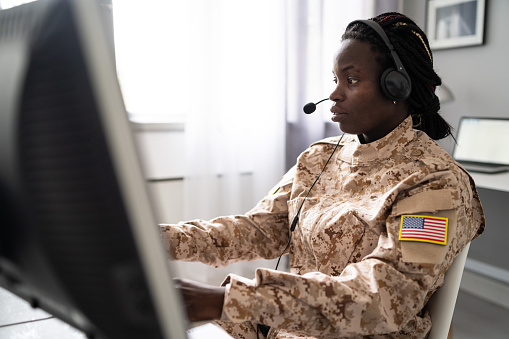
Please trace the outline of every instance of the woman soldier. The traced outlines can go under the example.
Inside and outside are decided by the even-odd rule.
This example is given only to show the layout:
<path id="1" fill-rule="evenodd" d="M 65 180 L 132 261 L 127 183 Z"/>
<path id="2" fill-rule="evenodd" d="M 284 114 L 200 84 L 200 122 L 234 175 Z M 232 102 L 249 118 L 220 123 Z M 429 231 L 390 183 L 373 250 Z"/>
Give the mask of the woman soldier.
<path id="1" fill-rule="evenodd" d="M 426 305 L 430 297 L 443 283 L 444 274 L 461 250 L 484 230 L 484 216 L 474 183 L 466 171 L 433 141 L 451 135 L 450 127 L 438 113 L 439 102 L 434 89 L 442 83 L 433 69 L 433 58 L 425 34 L 412 20 L 398 13 L 386 13 L 369 20 L 353 21 L 346 29 L 333 66 L 335 90 L 330 94 L 332 118 L 347 135 L 318 141 L 300 155 L 296 164 L 267 196 L 245 215 L 220 217 L 210 221 L 196 220 L 175 225 L 161 225 L 163 238 L 168 243 L 171 256 L 176 260 L 198 261 L 215 266 L 224 266 L 237 261 L 276 258 L 283 252 L 290 255 L 290 273 L 258 268 L 254 280 L 230 274 L 220 288 L 188 281 L 179 281 L 189 317 L 192 321 L 216 319 L 235 338 L 265 337 L 276 338 L 425 338 L 432 325 Z"/>

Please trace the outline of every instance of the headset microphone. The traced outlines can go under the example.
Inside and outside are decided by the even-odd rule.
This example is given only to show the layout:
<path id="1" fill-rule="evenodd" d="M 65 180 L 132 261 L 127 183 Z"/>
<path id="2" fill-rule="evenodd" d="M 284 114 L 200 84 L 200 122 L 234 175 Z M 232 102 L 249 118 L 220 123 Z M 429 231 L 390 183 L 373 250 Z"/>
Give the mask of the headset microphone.
<path id="1" fill-rule="evenodd" d="M 309 114 L 314 113 L 316 109 L 316 105 L 326 100 L 329 100 L 329 98 L 325 98 L 316 103 L 313 103 L 311 102 L 307 104 L 303 107 L 304 113 Z"/>

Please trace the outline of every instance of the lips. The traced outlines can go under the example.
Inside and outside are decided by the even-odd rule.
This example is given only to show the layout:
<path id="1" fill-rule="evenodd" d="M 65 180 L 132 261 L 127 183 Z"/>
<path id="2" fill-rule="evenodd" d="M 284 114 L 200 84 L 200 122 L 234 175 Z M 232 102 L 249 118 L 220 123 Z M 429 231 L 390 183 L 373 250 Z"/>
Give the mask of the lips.
<path id="1" fill-rule="evenodd" d="M 340 122 L 343 117 L 347 115 L 347 113 L 339 107 L 335 105 L 333 105 L 330 110 L 333 114 L 332 118 L 330 119 L 334 122 Z"/>
<path id="2" fill-rule="evenodd" d="M 330 110 L 334 115 L 343 114 L 347 114 L 346 111 L 343 110 L 339 107 L 335 105 L 333 105 Z"/>

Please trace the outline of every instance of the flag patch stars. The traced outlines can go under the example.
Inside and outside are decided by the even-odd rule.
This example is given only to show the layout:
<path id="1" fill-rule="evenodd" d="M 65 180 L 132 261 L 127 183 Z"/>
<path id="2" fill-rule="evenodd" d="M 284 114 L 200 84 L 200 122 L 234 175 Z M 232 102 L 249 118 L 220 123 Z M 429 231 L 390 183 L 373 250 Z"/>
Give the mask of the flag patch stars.
<path id="1" fill-rule="evenodd" d="M 415 215 L 403 215 L 401 218 L 401 222 L 399 236 L 399 240 L 404 241 L 418 241 L 445 245 L 447 241 L 447 236 L 448 218 L 434 217 Z"/>

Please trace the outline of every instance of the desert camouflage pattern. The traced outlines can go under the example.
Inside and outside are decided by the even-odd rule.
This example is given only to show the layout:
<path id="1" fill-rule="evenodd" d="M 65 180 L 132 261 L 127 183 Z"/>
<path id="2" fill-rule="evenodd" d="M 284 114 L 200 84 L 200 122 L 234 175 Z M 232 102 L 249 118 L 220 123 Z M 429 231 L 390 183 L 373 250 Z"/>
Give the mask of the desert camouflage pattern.
<path id="1" fill-rule="evenodd" d="M 220 217 L 210 221 L 196 220 L 175 225 L 161 225 L 161 232 L 171 256 L 177 260 L 200 261 L 213 266 L 222 266 L 242 260 L 279 257 L 289 239 L 289 225 L 303 201 L 299 224 L 293 233 L 289 250 L 290 273 L 258 268 L 254 280 L 231 274 L 225 280 L 226 292 L 221 323 L 235 338 L 256 338 L 256 323 L 271 326 L 268 338 L 425 338 L 432 325 L 425 305 L 431 295 L 443 282 L 444 273 L 465 245 L 483 232 L 485 223 L 481 204 L 473 181 L 466 171 L 424 133 L 413 129 L 410 117 L 381 140 L 361 145 L 357 136 L 345 136 L 323 174 L 305 201 L 304 197 L 340 138 L 328 138 L 316 143 L 300 155 L 297 163 L 265 198 L 245 215 Z M 401 215 L 414 214 L 449 218 L 447 245 L 398 240 Z"/>

